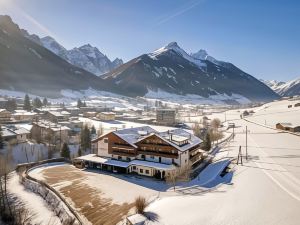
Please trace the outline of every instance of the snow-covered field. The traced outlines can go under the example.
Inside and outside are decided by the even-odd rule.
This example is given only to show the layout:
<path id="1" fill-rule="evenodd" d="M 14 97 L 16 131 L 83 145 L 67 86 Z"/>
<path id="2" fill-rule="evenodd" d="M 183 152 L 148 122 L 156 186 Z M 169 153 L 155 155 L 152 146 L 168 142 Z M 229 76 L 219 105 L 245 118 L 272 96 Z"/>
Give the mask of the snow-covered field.
<path id="1" fill-rule="evenodd" d="M 268 103 L 254 110 L 255 112 L 253 115 L 248 118 L 250 120 L 258 123 L 267 125 L 275 128 L 276 123 L 292 123 L 292 124 L 300 126 L 300 107 L 294 107 L 295 103 L 300 103 L 300 99 L 298 100 L 285 100 Z M 292 105 L 292 107 L 288 108 L 289 105 Z"/>
<path id="2" fill-rule="evenodd" d="M 174 225 L 185 224 L 212 224 L 216 225 L 231 224 L 247 224 L 252 225 L 276 224 L 295 225 L 299 224 L 300 217 L 299 213 L 300 203 L 300 137 L 285 133 L 283 133 L 239 119 L 239 112 L 235 110 L 227 112 L 227 118 L 235 120 L 236 126 L 236 137 L 227 148 L 222 150 L 220 153 L 230 157 L 237 157 L 239 146 L 242 145 L 242 154 L 246 154 L 245 147 L 246 141 L 245 126 L 248 125 L 248 147 L 249 159 L 245 160 L 243 165 L 235 165 L 234 170 L 235 170 L 231 185 L 221 185 L 204 194 L 190 194 L 183 196 L 162 197 L 151 204 L 146 210 L 152 214 L 156 215 L 157 220 L 148 224 L 170 224 Z M 285 101 L 270 104 L 270 109 L 276 106 L 279 108 L 275 112 L 280 111 L 284 107 Z M 286 119 L 290 117 L 283 114 L 282 118 Z M 296 119 L 294 115 L 289 119 Z"/>

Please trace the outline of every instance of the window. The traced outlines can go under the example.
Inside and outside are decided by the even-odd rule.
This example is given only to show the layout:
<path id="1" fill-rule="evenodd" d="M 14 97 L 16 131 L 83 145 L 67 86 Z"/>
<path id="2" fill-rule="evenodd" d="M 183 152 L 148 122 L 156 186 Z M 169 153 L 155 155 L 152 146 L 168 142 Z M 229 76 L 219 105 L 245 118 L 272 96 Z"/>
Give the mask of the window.
<path id="1" fill-rule="evenodd" d="M 136 166 L 133 166 L 132 169 L 135 170 L 136 170 Z"/>
<path id="2" fill-rule="evenodd" d="M 130 157 L 127 157 L 126 159 L 127 161 L 131 161 Z"/>
<path id="3" fill-rule="evenodd" d="M 150 156 L 151 159 L 155 159 L 155 157 L 154 156 Z"/>
<path id="4" fill-rule="evenodd" d="M 141 158 L 144 159 L 145 159 L 145 155 L 141 155 Z"/>
<path id="5" fill-rule="evenodd" d="M 105 138 L 104 141 L 104 143 L 108 143 L 108 138 Z"/>
<path id="6" fill-rule="evenodd" d="M 122 160 L 122 156 L 118 156 L 118 160 Z"/>
<path id="7" fill-rule="evenodd" d="M 140 173 L 143 173 L 143 169 L 140 169 Z"/>
<path id="8" fill-rule="evenodd" d="M 149 174 L 149 170 L 145 170 L 145 173 L 148 174 Z"/>

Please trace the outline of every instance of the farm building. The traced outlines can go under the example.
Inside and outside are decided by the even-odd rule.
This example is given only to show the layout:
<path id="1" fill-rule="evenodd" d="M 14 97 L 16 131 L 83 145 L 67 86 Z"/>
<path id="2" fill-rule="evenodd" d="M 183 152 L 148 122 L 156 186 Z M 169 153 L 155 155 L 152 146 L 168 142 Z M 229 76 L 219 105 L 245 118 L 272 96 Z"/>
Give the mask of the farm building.
<path id="1" fill-rule="evenodd" d="M 296 125 L 291 123 L 277 123 L 276 126 L 277 129 L 288 131 L 293 132 L 300 132 L 300 125 Z"/>

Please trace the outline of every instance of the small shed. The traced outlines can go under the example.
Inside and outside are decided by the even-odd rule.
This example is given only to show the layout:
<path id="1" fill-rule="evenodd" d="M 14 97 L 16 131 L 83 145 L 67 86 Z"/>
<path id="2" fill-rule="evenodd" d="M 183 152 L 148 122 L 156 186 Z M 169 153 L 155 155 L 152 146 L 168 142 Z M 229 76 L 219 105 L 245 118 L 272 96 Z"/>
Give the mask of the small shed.
<path id="1" fill-rule="evenodd" d="M 277 123 L 276 125 L 276 129 L 277 129 L 293 132 L 300 132 L 300 125 L 296 125 L 291 123 Z"/>

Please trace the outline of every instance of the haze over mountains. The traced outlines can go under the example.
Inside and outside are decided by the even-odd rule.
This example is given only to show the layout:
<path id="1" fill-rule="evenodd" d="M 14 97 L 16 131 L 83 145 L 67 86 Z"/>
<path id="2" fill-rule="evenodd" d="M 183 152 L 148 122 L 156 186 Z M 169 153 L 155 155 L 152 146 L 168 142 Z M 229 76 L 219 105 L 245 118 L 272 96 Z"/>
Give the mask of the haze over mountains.
<path id="1" fill-rule="evenodd" d="M 197 96 L 205 98 L 220 99 L 226 102 L 235 101 L 246 99 L 253 101 L 266 101 L 278 98 L 278 95 L 263 83 L 230 63 L 220 61 L 209 55 L 203 50 L 190 54 L 186 53 L 175 41 L 151 53 L 144 54 L 123 64 L 121 60 L 117 59 L 109 63 L 109 59 L 96 48 L 88 45 L 70 50 L 66 49 L 50 37 L 40 38 L 36 35 L 29 35 L 27 31 L 22 30 L 13 22 L 9 16 L 0 16 L 0 77 L 1 81 L 0 88 L 28 92 L 34 94 L 59 97 L 63 89 L 80 90 L 86 90 L 90 88 L 97 90 L 110 92 L 132 97 L 141 96 L 151 96 L 155 93 L 159 95 L 165 94 L 190 98 Z M 111 71 L 99 77 L 95 75 L 103 72 L 106 70 Z"/>

